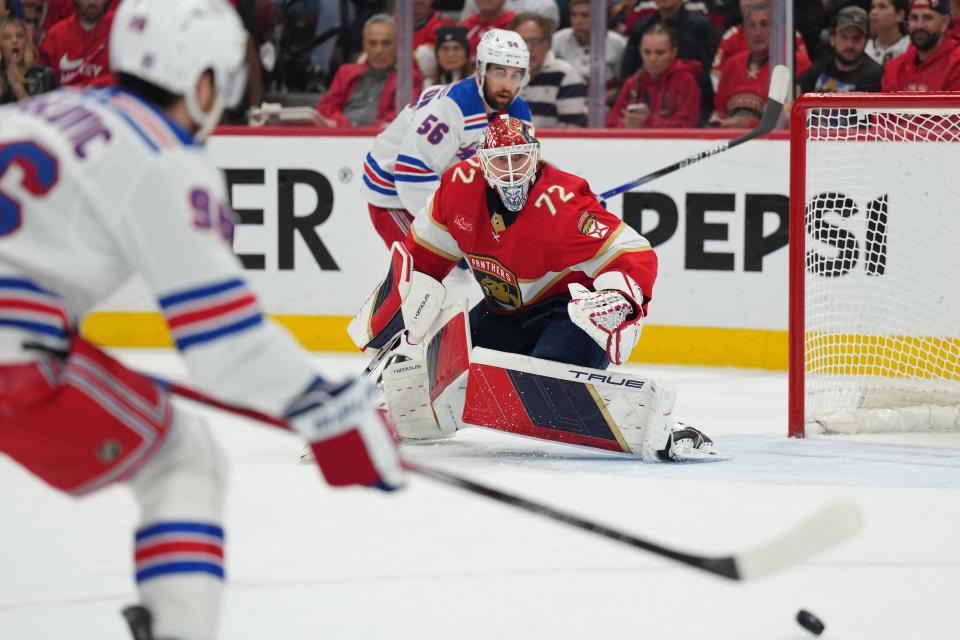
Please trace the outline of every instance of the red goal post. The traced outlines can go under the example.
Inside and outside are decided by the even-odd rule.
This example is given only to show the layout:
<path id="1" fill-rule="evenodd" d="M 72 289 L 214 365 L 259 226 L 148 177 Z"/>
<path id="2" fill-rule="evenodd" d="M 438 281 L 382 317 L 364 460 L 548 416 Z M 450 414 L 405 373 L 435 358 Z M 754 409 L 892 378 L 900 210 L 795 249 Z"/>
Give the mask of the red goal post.
<path id="1" fill-rule="evenodd" d="M 907 93 L 889 94 L 835 93 L 800 95 L 791 111 L 789 298 L 789 436 L 804 438 L 811 426 L 842 432 L 956 429 L 960 421 L 960 267 L 960 188 L 960 93 Z"/>

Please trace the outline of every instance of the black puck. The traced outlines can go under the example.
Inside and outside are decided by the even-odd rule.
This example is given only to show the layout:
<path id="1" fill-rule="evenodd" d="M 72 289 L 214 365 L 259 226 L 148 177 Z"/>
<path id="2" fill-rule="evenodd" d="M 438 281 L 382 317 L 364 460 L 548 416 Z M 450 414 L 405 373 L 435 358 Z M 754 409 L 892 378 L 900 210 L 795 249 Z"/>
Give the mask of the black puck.
<path id="1" fill-rule="evenodd" d="M 821 635 L 825 628 L 824 623 L 814 614 L 806 610 L 802 609 L 796 613 L 796 621 L 809 632 L 817 636 Z"/>

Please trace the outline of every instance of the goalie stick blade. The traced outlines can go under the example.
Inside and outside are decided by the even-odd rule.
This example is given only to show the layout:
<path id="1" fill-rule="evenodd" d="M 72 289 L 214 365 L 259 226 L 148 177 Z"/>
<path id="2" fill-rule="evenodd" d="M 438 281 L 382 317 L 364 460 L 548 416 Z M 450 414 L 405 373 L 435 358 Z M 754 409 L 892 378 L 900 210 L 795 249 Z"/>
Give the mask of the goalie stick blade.
<path id="1" fill-rule="evenodd" d="M 833 547 L 849 539 L 861 530 L 862 520 L 858 507 L 849 502 L 836 502 L 825 507 L 780 536 L 745 553 L 735 556 L 736 578 L 740 580 L 748 580 L 764 576 L 791 565 L 797 564 L 816 554 Z"/>

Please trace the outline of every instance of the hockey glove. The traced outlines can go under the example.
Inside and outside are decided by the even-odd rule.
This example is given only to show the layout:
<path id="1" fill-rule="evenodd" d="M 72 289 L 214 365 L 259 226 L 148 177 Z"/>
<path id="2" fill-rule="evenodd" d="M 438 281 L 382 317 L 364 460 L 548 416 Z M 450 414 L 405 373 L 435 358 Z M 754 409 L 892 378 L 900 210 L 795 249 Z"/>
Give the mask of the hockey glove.
<path id="1" fill-rule="evenodd" d="M 405 483 L 396 443 L 377 407 L 375 398 L 376 386 L 367 376 L 340 384 L 316 383 L 288 407 L 287 418 L 292 428 L 306 438 L 325 479 L 332 486 L 362 485 L 388 490 L 397 489 Z"/>
<path id="2" fill-rule="evenodd" d="M 595 292 L 579 284 L 569 284 L 569 290 L 572 298 L 567 308 L 572 322 L 584 331 L 602 347 L 613 364 L 622 364 L 629 356 L 639 339 L 642 329 L 643 315 L 641 305 L 643 298 L 638 285 L 631 277 L 621 272 L 607 272 L 594 279 Z"/>

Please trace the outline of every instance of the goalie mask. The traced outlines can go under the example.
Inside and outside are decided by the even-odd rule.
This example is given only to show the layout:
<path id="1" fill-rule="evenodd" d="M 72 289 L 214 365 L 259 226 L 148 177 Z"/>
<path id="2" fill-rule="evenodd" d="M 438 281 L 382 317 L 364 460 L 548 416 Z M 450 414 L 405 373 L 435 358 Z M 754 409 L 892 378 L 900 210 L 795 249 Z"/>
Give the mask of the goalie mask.
<path id="1" fill-rule="evenodd" d="M 498 193 L 502 202 L 508 210 L 516 212 L 521 210 L 525 205 L 539 165 L 539 141 L 534 137 L 532 127 L 521 120 L 505 114 L 498 114 L 488 125 L 484 132 L 477 154 L 488 185 Z"/>

